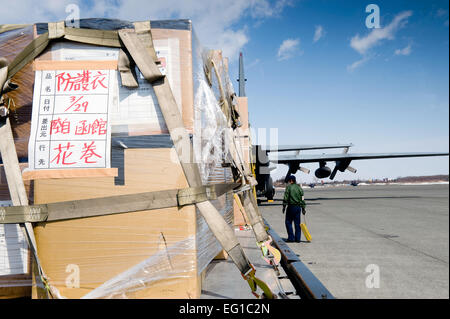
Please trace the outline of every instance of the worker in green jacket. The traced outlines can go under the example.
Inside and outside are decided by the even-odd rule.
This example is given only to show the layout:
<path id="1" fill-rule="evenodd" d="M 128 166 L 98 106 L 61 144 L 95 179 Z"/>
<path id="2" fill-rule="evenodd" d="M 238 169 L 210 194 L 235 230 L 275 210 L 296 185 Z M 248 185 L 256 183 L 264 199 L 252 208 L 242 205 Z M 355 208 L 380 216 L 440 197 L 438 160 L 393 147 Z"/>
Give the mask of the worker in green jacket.
<path id="1" fill-rule="evenodd" d="M 286 242 L 300 242 L 301 234 L 301 229 L 300 225 L 301 219 L 301 213 L 305 214 L 306 212 L 305 208 L 304 195 L 303 189 L 296 183 L 296 179 L 294 175 L 290 175 L 286 180 L 288 184 L 285 191 L 284 195 L 283 204 L 283 208 L 282 212 L 285 213 L 287 207 L 285 222 L 286 228 L 288 235 Z M 295 228 L 295 237 L 293 230 L 292 225 L 293 221 Z"/>

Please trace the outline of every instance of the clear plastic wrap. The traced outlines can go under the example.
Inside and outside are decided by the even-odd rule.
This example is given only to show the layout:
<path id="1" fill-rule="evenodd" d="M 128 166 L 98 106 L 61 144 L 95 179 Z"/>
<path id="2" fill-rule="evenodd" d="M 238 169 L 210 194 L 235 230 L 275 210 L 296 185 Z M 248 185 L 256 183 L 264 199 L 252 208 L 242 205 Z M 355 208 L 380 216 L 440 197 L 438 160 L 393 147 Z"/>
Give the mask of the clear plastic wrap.
<path id="1" fill-rule="evenodd" d="M 113 278 L 105 282 L 100 286 L 82 297 L 83 299 L 104 298 L 125 298 L 136 297 L 136 293 L 151 286 L 156 287 L 159 285 L 167 286 L 168 281 L 172 284 L 183 284 L 180 279 L 184 279 L 192 277 L 196 267 L 194 255 L 195 247 L 195 237 L 192 236 L 188 238 L 177 242 L 170 246 L 162 245 L 162 249 L 147 259 Z"/>
<path id="2" fill-rule="evenodd" d="M 198 210 L 197 211 L 197 243 L 198 275 L 205 270 L 205 269 L 211 261 L 222 249 L 219 243 L 216 239 Z M 233 204 L 233 195 L 230 191 L 217 199 L 211 201 L 213 205 L 221 214 L 229 225 L 233 224 L 234 217 Z M 225 170 L 217 165 L 210 173 L 208 183 L 232 182 L 232 175 L 229 168 Z"/>
<path id="3" fill-rule="evenodd" d="M 227 150 L 226 144 L 224 142 L 224 132 L 227 127 L 227 120 L 220 106 L 220 93 L 215 92 L 214 87 L 217 87 L 217 80 L 211 82 L 212 86 L 209 86 L 204 70 L 204 65 L 208 63 L 208 51 L 200 45 L 198 39 L 194 38 L 193 43 L 194 79 L 194 132 L 193 141 L 194 153 L 199 167 L 203 182 L 207 181 L 212 170 L 220 163 L 222 163 Z"/>
<path id="4" fill-rule="evenodd" d="M 29 63 L 19 71 L 11 80 L 15 84 L 19 85 L 19 89 L 7 93 L 4 97 L 5 103 L 10 107 L 10 120 L 17 152 L 20 162 L 26 162 L 27 156 L 28 143 L 31 120 L 32 101 L 33 93 L 34 74 L 31 62 Z M 5 32 L 0 35 L 0 56 L 5 58 L 11 63 L 17 55 L 33 40 L 33 25 L 27 27 Z"/>
<path id="5" fill-rule="evenodd" d="M 221 108 L 221 96 L 218 78 L 211 71 L 211 87 L 209 84 L 204 71 L 210 57 L 207 49 L 201 46 L 198 40 L 194 37 L 193 43 L 194 83 L 194 127 L 193 142 L 194 152 L 200 171 L 203 183 L 210 184 L 228 182 L 232 181 L 232 174 L 230 168 L 225 168 L 221 166 L 228 151 L 227 142 L 225 139 L 225 133 L 228 126 L 226 118 Z M 221 249 L 221 247 L 208 227 L 202 216 L 197 211 L 197 223 L 198 233 L 202 235 L 198 237 L 198 273 L 202 272 Z M 217 208 L 227 222 L 232 226 L 233 220 L 233 200 L 232 193 L 227 193 L 217 200 L 212 201 L 213 205 Z M 220 67 L 219 76 L 225 77 L 222 73 L 227 72 L 223 67 L 222 60 L 220 60 Z"/>
<path id="6" fill-rule="evenodd" d="M 199 277 L 213 258 L 222 250 L 220 246 L 201 215 L 192 204 L 188 206 L 45 223 L 35 225 L 35 233 L 40 260 L 55 297 L 80 298 L 197 298 L 200 294 Z M 117 168 L 117 174 L 101 176 L 89 175 L 66 178 L 55 170 L 54 175 L 27 181 L 32 198 L 35 204 L 184 188 L 189 186 L 179 163 L 151 86 L 140 79 L 140 89 L 134 90 L 120 88 L 118 109 L 111 112 L 111 168 Z M 221 109 L 220 98 L 217 94 L 218 81 L 213 79 L 213 87 L 208 86 L 203 70 L 203 49 L 196 40 L 189 20 L 151 21 L 153 39 L 161 64 L 162 71 L 166 73 L 186 127 L 192 135 L 195 157 L 198 162 L 203 182 L 208 184 L 232 181 L 231 169 L 221 166 L 227 149 L 223 137 L 228 124 L 226 118 Z M 117 49 L 56 41 L 36 60 L 47 61 L 100 60 L 117 59 Z M 115 29 L 132 27 L 132 23 L 126 21 L 97 19 L 80 20 L 81 28 Z M 233 220 L 233 193 L 228 193 L 211 202 L 230 225 Z M 19 281 L 12 278 L 7 281 L 0 281 L 0 287 L 17 286 L 29 286 L 30 279 Z M 33 283 L 33 295 L 43 298 L 41 282 Z M 27 130 L 15 141 L 16 147 L 30 136 L 30 122 Z M 36 24 L 36 33 L 40 34 L 46 31 L 47 24 Z M 2 192 L 8 190 L 2 176 Z M 33 81 L 33 71 L 28 70 L 28 77 Z M 28 153 L 26 147 L 22 155 L 26 159 Z M 22 86 L 15 93 L 21 95 Z M 27 112 L 31 114 L 31 103 Z"/>
<path id="7" fill-rule="evenodd" d="M 30 296 L 31 274 L 30 270 L 31 266 L 27 244 L 19 225 L 8 225 L 0 224 L 0 298 L 6 298 Z M 31 62 L 13 77 L 12 82 L 19 85 L 22 89 L 20 93 L 15 90 L 4 95 L 4 103 L 9 106 L 11 113 L 10 120 L 17 152 L 20 159 L 24 162 L 26 161 L 31 115 L 33 77 L 28 76 L 33 73 Z M 10 63 L 33 38 L 33 26 L 29 26 L 9 31 L 0 34 L 0 57 L 6 58 Z M 11 206 L 12 204 L 7 181 L 2 161 L 0 161 L 0 206 Z M 28 197 L 32 200 L 32 189 L 31 184 L 28 180 L 25 184 L 25 186 Z M 20 168 L 24 169 L 27 163 L 22 163 Z"/>

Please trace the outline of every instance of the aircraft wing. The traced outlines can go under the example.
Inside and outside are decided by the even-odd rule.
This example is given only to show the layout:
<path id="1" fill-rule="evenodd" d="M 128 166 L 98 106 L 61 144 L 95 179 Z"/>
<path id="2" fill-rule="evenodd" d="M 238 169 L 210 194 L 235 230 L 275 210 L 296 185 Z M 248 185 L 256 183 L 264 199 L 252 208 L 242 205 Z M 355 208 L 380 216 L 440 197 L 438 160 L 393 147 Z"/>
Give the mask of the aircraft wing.
<path id="1" fill-rule="evenodd" d="M 275 159 L 270 159 L 271 162 L 275 163 L 284 164 L 288 164 L 293 162 L 302 163 L 306 163 L 334 161 L 346 161 L 359 160 L 372 159 L 395 158 L 417 157 L 440 156 L 448 156 L 450 153 L 437 153 L 415 152 L 413 153 L 358 153 L 350 154 L 352 153 L 342 154 L 311 154 L 289 155 L 280 155 Z"/>
<path id="2" fill-rule="evenodd" d="M 332 181 L 338 171 L 344 172 L 346 169 L 354 173 L 357 171 L 349 165 L 354 160 L 380 159 L 389 158 L 425 157 L 434 156 L 448 156 L 450 153 L 428 153 L 424 152 L 420 153 L 416 152 L 413 153 L 365 153 L 357 154 L 359 153 L 325 154 L 315 154 L 305 155 L 301 154 L 295 155 L 282 155 L 275 159 L 270 159 L 271 163 L 285 164 L 289 166 L 288 174 L 295 173 L 298 169 L 302 169 L 300 166 L 301 163 L 308 163 L 319 162 L 320 166 L 316 173 L 316 177 L 322 178 L 329 177 Z M 330 168 L 326 167 L 327 161 L 334 161 L 336 164 L 332 172 Z"/>
<path id="3" fill-rule="evenodd" d="M 351 144 L 332 144 L 300 145 L 279 145 L 272 148 L 266 148 L 265 146 L 261 146 L 262 150 L 269 152 L 295 151 L 306 150 L 328 149 L 343 148 L 349 148 L 353 146 L 353 144 L 349 143 Z"/>

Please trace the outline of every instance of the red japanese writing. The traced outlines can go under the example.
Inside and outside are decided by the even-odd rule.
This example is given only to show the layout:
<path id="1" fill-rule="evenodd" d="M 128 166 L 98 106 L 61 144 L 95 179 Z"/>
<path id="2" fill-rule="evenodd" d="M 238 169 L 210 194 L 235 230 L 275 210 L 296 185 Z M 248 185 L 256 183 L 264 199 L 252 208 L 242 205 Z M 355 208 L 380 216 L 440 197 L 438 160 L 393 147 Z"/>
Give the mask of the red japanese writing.
<path id="1" fill-rule="evenodd" d="M 89 70 L 83 70 L 81 74 L 77 72 L 75 76 L 67 72 L 63 72 L 56 75 L 57 85 L 57 92 L 67 92 L 88 91 L 97 89 L 99 87 L 107 88 L 106 78 L 107 74 L 100 71 L 94 74 Z"/>
<path id="2" fill-rule="evenodd" d="M 89 164 L 96 163 L 98 163 L 95 161 L 89 161 L 89 159 L 90 159 L 94 156 L 98 158 L 102 158 L 101 156 L 94 152 L 96 148 L 95 143 L 95 141 L 92 141 L 88 146 L 87 143 L 84 143 L 83 151 L 82 155 L 80 159 L 84 159 L 84 162 Z"/>
<path id="3" fill-rule="evenodd" d="M 102 119 L 97 119 L 92 122 L 92 123 L 88 124 L 86 120 L 83 120 L 78 123 L 75 130 L 75 135 L 89 135 L 87 134 L 93 135 L 97 134 L 98 135 L 106 135 L 107 131 L 107 122 Z"/>
<path id="4" fill-rule="evenodd" d="M 78 151 L 74 153 L 77 147 L 69 142 L 59 143 L 57 147 L 52 150 L 58 151 L 50 163 L 54 163 L 57 165 L 72 165 L 81 162 L 87 164 L 96 164 L 98 159 L 102 159 L 102 155 L 100 155 L 96 152 L 96 148 L 95 141 L 89 142 L 84 142 L 82 147 L 78 144 Z M 79 151 L 81 147 L 81 152 Z M 78 156 L 81 156 L 77 159 L 77 158 Z"/>
<path id="5" fill-rule="evenodd" d="M 64 146 L 62 146 L 61 142 L 54 150 L 58 150 L 58 154 L 51 160 L 52 164 L 55 160 L 57 165 L 58 164 L 67 165 L 72 165 L 76 163 L 74 162 L 66 162 L 66 161 L 72 154 L 71 150 L 69 149 L 75 146 L 70 144 L 70 142 L 66 142 L 68 143 Z"/>
<path id="6" fill-rule="evenodd" d="M 57 119 L 51 121 L 50 131 L 50 135 L 54 135 L 59 133 L 62 134 L 69 134 L 70 132 L 70 121 L 69 121 L 66 119 L 62 120 L 62 119 L 58 117 Z"/>
<path id="7" fill-rule="evenodd" d="M 79 121 L 75 128 L 74 135 L 97 135 L 99 136 L 107 134 L 107 122 L 101 118 L 95 119 L 92 123 L 88 123 L 87 120 L 83 120 Z M 59 117 L 51 121 L 50 130 L 50 135 L 63 134 L 70 134 L 71 130 L 71 122 L 67 118 L 63 120 Z"/>

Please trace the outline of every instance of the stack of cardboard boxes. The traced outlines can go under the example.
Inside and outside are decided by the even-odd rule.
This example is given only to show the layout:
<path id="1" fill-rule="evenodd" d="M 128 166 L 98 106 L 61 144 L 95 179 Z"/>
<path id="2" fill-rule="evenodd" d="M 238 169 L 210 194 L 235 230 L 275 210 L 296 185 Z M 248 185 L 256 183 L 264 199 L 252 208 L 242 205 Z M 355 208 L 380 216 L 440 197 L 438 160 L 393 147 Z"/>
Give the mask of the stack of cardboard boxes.
<path id="1" fill-rule="evenodd" d="M 22 172 L 31 203 L 38 204 L 184 188 L 189 186 L 175 152 L 156 98 L 151 86 L 136 72 L 139 87 L 134 89 L 124 88 L 116 71 L 119 49 L 56 40 L 39 56 L 12 79 L 21 86 L 8 97 L 15 101 L 11 120 L 19 158 L 34 159 L 34 164 Z M 34 228 L 40 261 L 51 286 L 62 296 L 71 298 L 199 298 L 201 291 L 201 278 L 207 264 L 222 250 L 193 204 L 186 206 L 36 224 Z M 71 70 L 98 70 L 111 69 L 117 82 L 108 83 L 115 91 L 110 94 L 108 117 L 109 135 L 106 143 L 110 143 L 110 164 L 103 167 L 54 167 L 48 162 L 69 161 L 69 144 L 66 153 L 55 157 L 56 144 L 53 140 L 47 145 L 50 156 L 46 158 L 48 166 L 41 169 L 35 140 L 28 141 L 34 129 L 39 130 L 43 123 L 31 119 L 42 104 L 35 99 L 32 105 L 35 74 L 43 75 L 48 71 L 55 76 Z M 193 61 L 203 57 L 193 55 L 193 38 L 191 21 L 186 20 L 151 22 L 151 30 L 161 72 L 167 76 L 186 128 L 190 133 L 195 134 L 194 103 L 196 72 Z M 37 24 L 15 32 L 6 40 L 6 32 L 0 39 L 0 57 L 11 47 L 18 53 L 32 39 L 47 31 L 47 24 Z M 233 223 L 233 198 L 230 192 L 212 202 L 228 222 Z M 81 27 L 103 29 L 133 28 L 125 22 L 87 19 Z M 217 163 L 207 181 L 214 183 L 231 181 L 230 169 Z M 34 278 L 31 296 L 38 299 L 46 296 L 45 289 Z M 6 281 L 11 287 L 11 276 L 0 276 L 0 289 L 6 289 Z M 8 201 L 6 180 L 1 179 L 2 201 Z M 23 280 L 17 295 L 29 295 Z M 29 279 L 31 271 L 29 266 L 24 278 Z M 57 128 L 52 126 L 49 132 L 54 136 Z M 52 121 L 62 114 L 51 113 Z M 2 294 L 12 296 L 11 289 Z"/>

